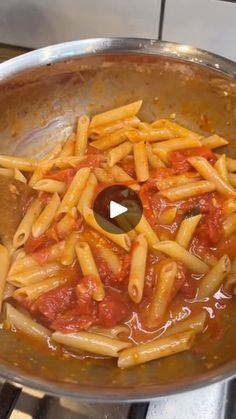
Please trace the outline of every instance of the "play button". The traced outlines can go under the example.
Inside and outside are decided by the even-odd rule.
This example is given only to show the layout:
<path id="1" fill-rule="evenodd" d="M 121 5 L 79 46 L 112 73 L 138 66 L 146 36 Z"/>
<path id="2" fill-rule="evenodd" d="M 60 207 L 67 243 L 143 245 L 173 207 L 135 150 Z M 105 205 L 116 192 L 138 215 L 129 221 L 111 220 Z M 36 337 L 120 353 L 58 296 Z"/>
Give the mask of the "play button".
<path id="1" fill-rule="evenodd" d="M 93 208 L 95 219 L 99 226 L 110 233 L 117 234 L 126 233 L 134 229 L 139 222 L 142 216 L 142 204 L 138 194 L 132 189 L 123 185 L 114 185 L 104 188 L 96 197 Z"/>
<path id="2" fill-rule="evenodd" d="M 128 211 L 128 208 L 114 201 L 110 201 L 110 218 L 112 219 L 122 214 L 123 214 Z"/>

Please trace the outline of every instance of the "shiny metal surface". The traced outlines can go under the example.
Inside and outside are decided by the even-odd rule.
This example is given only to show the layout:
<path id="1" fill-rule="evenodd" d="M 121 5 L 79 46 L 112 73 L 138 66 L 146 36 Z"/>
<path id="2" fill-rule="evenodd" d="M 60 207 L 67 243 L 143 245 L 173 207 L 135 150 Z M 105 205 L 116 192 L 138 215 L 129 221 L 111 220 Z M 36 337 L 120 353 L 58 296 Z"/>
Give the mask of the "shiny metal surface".
<path id="1" fill-rule="evenodd" d="M 68 43 L 45 48 L 18 57 L 0 65 L 0 152 L 31 156 L 42 156 L 58 141 L 66 137 L 73 127 L 76 117 L 83 112 L 95 113 L 141 97 L 145 100 L 141 116 L 149 120 L 159 117 L 167 117 L 176 112 L 178 122 L 205 134 L 215 129 L 230 140 L 234 140 L 236 129 L 236 67 L 235 63 L 204 51 L 186 46 L 149 40 L 129 39 L 96 39 Z M 226 363 L 215 362 L 214 368 L 209 368 L 199 359 L 188 353 L 125 371 L 119 371 L 112 365 L 102 367 L 95 365 L 86 370 L 81 366 L 66 366 L 59 361 L 41 355 L 37 348 L 29 348 L 22 342 L 16 339 L 2 334 L 0 353 L 1 362 L 0 373 L 2 377 L 58 396 L 75 397 L 88 400 L 112 401 L 144 400 L 201 387 L 236 375 L 236 360 L 230 354 Z M 171 369 L 171 362 L 175 362 L 179 367 L 173 370 L 172 378 L 166 378 L 165 369 Z M 211 357 L 217 349 L 211 348 L 207 357 Z M 233 146 L 228 151 L 233 154 Z"/>

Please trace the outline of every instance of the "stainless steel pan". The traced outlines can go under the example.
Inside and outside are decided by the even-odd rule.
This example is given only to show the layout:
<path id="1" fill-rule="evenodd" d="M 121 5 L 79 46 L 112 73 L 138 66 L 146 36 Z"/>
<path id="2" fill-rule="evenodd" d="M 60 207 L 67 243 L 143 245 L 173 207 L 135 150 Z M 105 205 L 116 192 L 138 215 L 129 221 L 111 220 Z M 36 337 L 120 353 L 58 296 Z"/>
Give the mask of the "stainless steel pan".
<path id="1" fill-rule="evenodd" d="M 235 63 L 210 53 L 183 45 L 138 39 L 96 39 L 73 42 L 44 48 L 8 61 L 0 66 L 0 153 L 34 156 L 41 156 L 57 142 L 68 135 L 74 125 L 76 116 L 84 112 L 95 113 L 143 97 L 144 103 L 141 116 L 148 120 L 152 120 L 157 117 L 168 117 L 175 112 L 178 122 L 205 134 L 215 130 L 220 134 L 224 135 L 233 142 L 227 151 L 233 154 L 236 131 L 236 67 Z M 15 381 L 56 395 L 103 401 L 143 400 L 200 387 L 236 375 L 236 361 L 233 348 L 224 351 L 224 346 L 233 346 L 236 309 L 231 314 L 229 339 L 216 344 L 206 343 L 206 359 L 214 359 L 213 365 L 205 363 L 191 352 L 178 355 L 125 371 L 118 371 L 113 362 L 105 364 L 97 362 L 60 360 L 0 329 L 0 375 L 11 381 Z M 215 359 L 217 353 L 224 353 L 223 358 Z"/>

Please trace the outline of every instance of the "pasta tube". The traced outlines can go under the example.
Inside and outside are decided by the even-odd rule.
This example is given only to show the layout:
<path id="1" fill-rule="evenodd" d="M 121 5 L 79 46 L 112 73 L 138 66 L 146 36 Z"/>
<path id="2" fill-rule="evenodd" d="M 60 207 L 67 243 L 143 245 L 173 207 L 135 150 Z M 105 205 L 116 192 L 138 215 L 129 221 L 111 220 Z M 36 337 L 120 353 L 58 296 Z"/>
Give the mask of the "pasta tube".
<path id="1" fill-rule="evenodd" d="M 160 338 L 148 343 L 142 344 L 135 347 L 123 350 L 120 354 L 118 360 L 118 367 L 122 368 L 126 368 L 147 362 L 152 360 L 161 358 L 175 354 L 190 349 L 194 341 L 195 335 L 192 331 L 182 333 L 178 334 L 167 337 Z"/>
<path id="2" fill-rule="evenodd" d="M 211 182 L 215 184 L 215 187 L 217 191 L 226 196 L 233 197 L 231 196 L 236 197 L 236 191 L 232 186 L 227 183 L 219 176 L 217 172 L 205 158 L 196 156 L 198 157 L 192 157 L 188 158 L 189 163 L 199 172 L 202 177 Z"/>
<path id="3" fill-rule="evenodd" d="M 75 155 L 82 156 L 85 154 L 87 146 L 88 140 L 88 134 L 89 122 L 89 117 L 86 115 L 82 115 L 78 120 L 76 137 L 75 148 Z"/>
<path id="4" fill-rule="evenodd" d="M 55 264 L 50 264 L 42 266 L 37 266 L 19 273 L 9 276 L 8 275 L 7 281 L 17 287 L 20 287 L 36 283 L 40 281 L 56 274 L 60 270 L 60 266 L 58 264 L 54 263 Z"/>
<path id="5" fill-rule="evenodd" d="M 100 247 L 99 250 L 99 252 L 102 257 L 105 261 L 113 273 L 118 275 L 120 273 L 122 268 L 120 260 L 116 253 L 115 253 L 109 248 L 104 247 Z"/>
<path id="6" fill-rule="evenodd" d="M 143 131 L 135 129 L 129 131 L 128 136 L 129 140 L 133 142 L 145 141 L 146 142 L 152 142 L 166 140 L 176 137 L 176 134 L 168 128 L 156 129 L 151 127 L 147 130 Z"/>
<path id="7" fill-rule="evenodd" d="M 184 248 L 177 243 L 173 241 L 169 240 L 170 241 L 163 241 L 155 244 L 153 247 L 157 250 L 169 256 L 175 260 L 183 263 L 192 271 L 196 273 L 202 274 L 207 272 L 209 268 L 207 264 L 202 261 L 197 257 L 190 253 Z"/>
<path id="8" fill-rule="evenodd" d="M 207 315 L 206 311 L 202 310 L 199 314 L 190 316 L 190 317 L 185 320 L 181 321 L 178 321 L 175 325 L 171 326 L 164 332 L 164 336 L 170 336 L 174 334 L 180 333 L 192 330 L 193 331 L 197 334 L 203 331 L 205 324 Z"/>
<path id="9" fill-rule="evenodd" d="M 134 144 L 133 148 L 135 167 L 137 179 L 138 181 L 142 182 L 146 181 L 149 177 L 149 171 L 147 155 L 145 144 L 144 142 L 139 142 Z"/>
<path id="10" fill-rule="evenodd" d="M 151 247 L 156 243 L 160 240 L 159 239 L 157 235 L 143 214 L 140 221 L 135 227 L 135 231 L 140 234 L 144 234 L 147 240 L 149 247 Z M 132 222 L 132 219 L 129 220 Z"/>
<path id="11" fill-rule="evenodd" d="M 91 208 L 92 204 L 94 198 L 97 185 L 97 180 L 96 176 L 92 173 L 90 173 L 89 177 L 80 197 L 77 207 L 80 213 L 83 214 L 84 210 L 86 207 Z"/>
<path id="12" fill-rule="evenodd" d="M 19 170 L 32 172 L 36 169 L 39 163 L 37 160 L 32 160 L 19 157 L 16 157 L 4 155 L 0 155 L 0 165 L 4 168 L 16 169 L 17 168 Z"/>
<path id="13" fill-rule="evenodd" d="M 226 157 L 224 153 L 216 162 L 214 166 L 214 167 L 221 178 L 227 183 L 229 182 L 228 172 L 226 162 Z"/>
<path id="14" fill-rule="evenodd" d="M 76 137 L 74 133 L 72 133 L 67 140 L 63 146 L 62 150 L 60 154 L 61 157 L 66 156 L 66 157 L 71 156 L 73 156 L 75 151 L 75 145 Z"/>
<path id="15" fill-rule="evenodd" d="M 79 238 L 79 234 L 76 232 L 72 232 L 67 238 L 65 242 L 65 246 L 61 257 L 61 261 L 62 265 L 68 266 L 72 264 L 74 261 L 76 257 L 75 246 Z"/>
<path id="16" fill-rule="evenodd" d="M 107 158 L 108 166 L 110 167 L 114 166 L 114 165 L 125 157 L 131 152 L 132 148 L 132 144 L 128 141 L 127 141 L 123 143 L 114 148 L 112 148 L 109 152 L 108 150 Z"/>
<path id="17" fill-rule="evenodd" d="M 40 198 L 36 198 L 31 204 L 28 208 L 14 235 L 13 240 L 13 245 L 16 249 L 17 248 L 21 246 L 26 242 L 30 235 L 32 227 L 34 222 L 38 217 L 43 207 L 43 204 L 41 199 Z"/>
<path id="18" fill-rule="evenodd" d="M 106 230 L 102 228 L 98 225 L 93 212 L 91 209 L 87 208 L 84 211 L 84 217 L 87 224 L 89 225 L 101 234 L 124 249 L 128 251 L 130 250 L 131 243 L 129 238 L 127 234 L 121 232 L 120 234 L 116 234 L 110 233 Z M 103 222 L 108 224 L 108 223 L 104 218 Z"/>
<path id="19" fill-rule="evenodd" d="M 142 299 L 144 285 L 146 268 L 147 253 L 148 247 L 146 238 L 143 234 L 139 234 L 137 238 L 134 243 L 134 248 L 132 252 L 130 272 L 129 277 L 128 292 L 130 297 L 135 303 L 139 303 Z"/>
<path id="20" fill-rule="evenodd" d="M 84 276 L 91 275 L 95 281 L 96 287 L 93 293 L 93 298 L 97 301 L 101 301 L 105 298 L 105 293 L 101 279 L 94 260 L 93 255 L 90 248 L 88 244 L 84 242 L 78 242 L 75 247 L 76 252 L 77 256 L 82 272 Z"/>
<path id="21" fill-rule="evenodd" d="M 198 224 L 202 216 L 201 214 L 200 214 L 193 217 L 185 218 L 182 222 L 180 226 L 175 239 L 178 244 L 186 249 L 189 247 L 191 241 Z"/>
<path id="22" fill-rule="evenodd" d="M 63 182 L 51 179 L 42 179 L 33 184 L 33 189 L 41 191 L 43 191 L 51 193 L 56 193 L 60 194 L 64 192 L 66 187 L 66 186 L 65 182 Z"/>
<path id="23" fill-rule="evenodd" d="M 223 255 L 219 260 L 216 265 L 212 267 L 208 274 L 202 279 L 199 287 L 198 298 L 202 298 L 209 297 L 214 294 L 220 286 L 223 281 L 230 272 L 231 268 L 231 263 L 229 258 L 228 255 Z"/>
<path id="24" fill-rule="evenodd" d="M 6 281 L 7 276 L 10 264 L 10 257 L 9 252 L 6 247 L 0 244 L 0 313 L 1 311 L 4 292 Z"/>
<path id="25" fill-rule="evenodd" d="M 57 211 L 60 204 L 60 199 L 57 193 L 55 193 L 52 197 L 50 201 L 43 210 L 39 216 L 34 222 L 32 228 L 32 234 L 34 238 L 37 238 L 43 234 L 50 226 L 55 217 Z"/>
<path id="26" fill-rule="evenodd" d="M 114 357 L 118 357 L 120 351 L 131 346 L 130 343 L 98 334 L 88 332 L 68 333 L 55 332 L 52 336 L 53 340 L 56 342 L 66 346 L 101 355 Z"/>
<path id="27" fill-rule="evenodd" d="M 148 327 L 155 327 L 163 318 L 170 302 L 171 296 L 173 292 L 174 283 L 177 275 L 177 266 L 176 262 L 168 260 L 163 265 L 158 276 L 154 292 L 153 298 L 151 302 L 148 314 L 148 322 L 147 320 Z"/>
<path id="28" fill-rule="evenodd" d="M 87 182 L 88 178 L 90 174 L 90 169 L 88 168 L 83 168 L 79 170 L 78 170 L 71 183 L 61 202 L 61 203 L 57 212 L 57 216 L 58 215 L 62 213 L 66 213 L 73 207 L 77 205 L 81 196 L 83 190 Z"/>
<path id="29" fill-rule="evenodd" d="M 96 115 L 92 118 L 90 125 L 90 129 L 93 128 L 103 125 L 108 124 L 110 124 L 114 122 L 132 117 L 136 115 L 141 107 L 142 103 L 142 99 L 138 101 L 134 102 L 127 105 L 110 110 Z"/>
<path id="30" fill-rule="evenodd" d="M 89 136 L 92 140 L 96 140 L 100 138 L 110 134 L 119 129 L 126 127 L 134 127 L 139 126 L 140 122 L 140 121 L 135 115 L 134 117 L 128 118 L 124 120 L 117 121 L 113 123 L 105 125 L 100 126 L 96 128 L 89 128 Z"/>
<path id="31" fill-rule="evenodd" d="M 62 276 L 58 276 L 51 278 L 40 281 L 40 282 L 29 285 L 16 289 L 13 293 L 13 297 L 17 300 L 26 299 L 28 300 L 32 300 L 49 291 L 56 288 L 62 284 L 66 282 L 66 278 Z"/>
<path id="32" fill-rule="evenodd" d="M 217 186 L 213 182 L 203 180 L 205 181 L 199 181 L 191 183 L 184 184 L 180 186 L 170 188 L 160 191 L 159 194 L 163 196 L 172 202 L 173 202 L 189 198 L 189 197 L 201 195 L 205 193 L 211 192 L 215 190 Z"/>
<path id="33" fill-rule="evenodd" d="M 224 146 L 228 144 L 229 142 L 223 138 L 215 134 L 214 135 L 204 138 L 201 139 L 201 142 L 203 146 L 207 146 L 208 148 L 212 149 Z"/>
<path id="34" fill-rule="evenodd" d="M 51 336 L 51 332 L 43 326 L 38 323 L 22 313 L 9 304 L 7 302 L 5 305 L 6 318 L 9 322 L 11 324 L 23 333 L 24 333 L 32 337 L 43 341 L 47 343 Z"/>

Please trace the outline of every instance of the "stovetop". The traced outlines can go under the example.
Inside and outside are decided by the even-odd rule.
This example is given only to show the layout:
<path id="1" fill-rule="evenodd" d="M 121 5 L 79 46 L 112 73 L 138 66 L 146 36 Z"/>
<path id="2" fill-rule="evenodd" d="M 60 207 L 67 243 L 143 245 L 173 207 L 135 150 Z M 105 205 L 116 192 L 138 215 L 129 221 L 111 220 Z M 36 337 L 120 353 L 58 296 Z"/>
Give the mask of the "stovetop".
<path id="1" fill-rule="evenodd" d="M 128 403 L 121 404 L 87 403 L 82 401 L 62 398 L 56 398 L 28 388 L 19 386 L 13 386 L 7 382 L 0 384 L 0 419 L 6 419 L 10 417 L 12 419 L 53 419 L 57 418 L 64 419 L 172 419 L 236 419 L 236 379 L 231 381 L 218 383 L 201 389 L 172 396 L 159 398 L 149 403 L 132 404 Z M 7 45 L 0 43 L 0 63 L 30 50 L 29 49 L 17 46 Z"/>

